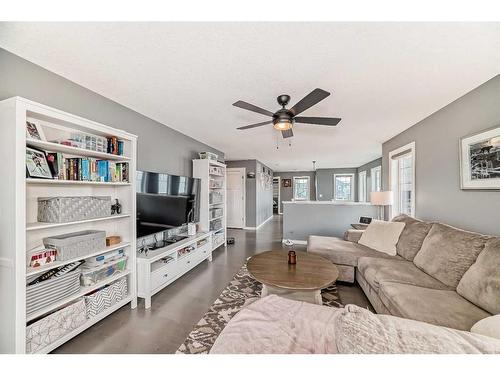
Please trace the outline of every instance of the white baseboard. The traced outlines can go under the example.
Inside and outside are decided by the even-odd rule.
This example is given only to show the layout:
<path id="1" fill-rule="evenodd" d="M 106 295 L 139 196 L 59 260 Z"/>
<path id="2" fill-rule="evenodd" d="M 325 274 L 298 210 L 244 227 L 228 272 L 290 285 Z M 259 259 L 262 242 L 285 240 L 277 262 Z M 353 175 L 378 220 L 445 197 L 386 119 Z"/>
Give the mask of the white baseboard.
<path id="1" fill-rule="evenodd" d="M 307 245 L 307 241 L 305 240 L 291 240 L 294 244 L 301 245 Z M 282 243 L 284 244 L 287 239 L 282 239 Z"/>
<path id="2" fill-rule="evenodd" d="M 242 229 L 249 230 L 257 230 L 259 229 L 270 220 L 274 217 L 273 216 L 272 214 L 271 216 L 262 222 L 259 226 L 255 227 L 245 227 Z"/>

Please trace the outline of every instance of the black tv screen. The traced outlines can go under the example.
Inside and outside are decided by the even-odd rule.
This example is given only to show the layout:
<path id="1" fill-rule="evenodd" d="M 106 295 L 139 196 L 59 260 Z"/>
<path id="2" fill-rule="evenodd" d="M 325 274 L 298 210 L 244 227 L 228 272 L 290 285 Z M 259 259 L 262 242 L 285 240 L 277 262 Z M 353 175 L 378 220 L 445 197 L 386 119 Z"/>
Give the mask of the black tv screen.
<path id="1" fill-rule="evenodd" d="M 199 198 L 200 180 L 196 178 L 144 171 L 137 171 L 137 184 L 136 188 L 137 196 L 137 236 L 140 237 L 172 228 L 180 226 L 190 221 L 197 222 L 199 214 Z"/>

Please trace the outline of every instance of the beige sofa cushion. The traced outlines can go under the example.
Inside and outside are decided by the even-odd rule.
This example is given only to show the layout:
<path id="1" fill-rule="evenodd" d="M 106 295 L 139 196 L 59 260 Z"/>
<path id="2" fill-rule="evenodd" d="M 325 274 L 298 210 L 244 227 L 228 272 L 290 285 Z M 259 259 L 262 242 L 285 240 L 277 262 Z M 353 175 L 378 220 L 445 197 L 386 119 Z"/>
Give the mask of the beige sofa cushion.
<path id="1" fill-rule="evenodd" d="M 378 220 L 373 220 L 368 226 L 361 236 L 358 242 L 360 244 L 368 247 L 374 250 L 393 256 L 397 255 L 396 249 L 396 245 L 399 239 L 401 233 L 404 228 L 405 224 L 400 222 L 389 222 Z"/>
<path id="2" fill-rule="evenodd" d="M 487 241 L 483 250 L 479 255 L 476 261 L 465 273 L 458 285 L 457 292 L 462 296 L 492 314 L 500 314 L 500 238 L 494 238 Z"/>
<path id="3" fill-rule="evenodd" d="M 379 297 L 391 313 L 391 314 L 405 318 L 417 320 L 433 324 L 461 330 L 469 331 L 476 322 L 491 315 L 462 297 L 455 290 L 440 290 L 405 284 L 390 282 L 381 282 L 380 286 Z"/>
<path id="4" fill-rule="evenodd" d="M 358 261 L 358 272 L 362 274 L 367 283 L 378 293 L 380 286 L 380 282 L 389 281 L 413 285 L 436 289 L 450 290 L 451 288 L 430 276 L 418 268 L 411 262 L 404 260 L 377 258 L 360 258 Z"/>
<path id="5" fill-rule="evenodd" d="M 339 354 L 443 354 L 500 353 L 500 340 L 494 339 L 471 333 L 433 325 L 422 322 L 385 315 L 376 315 L 363 308 L 352 305 L 348 305 L 334 316 L 335 338 Z"/>
<path id="6" fill-rule="evenodd" d="M 424 240 L 432 226 L 432 223 L 428 223 L 403 214 L 394 218 L 392 221 L 405 223 L 405 226 L 399 238 L 399 240 L 396 246 L 397 254 L 409 261 L 412 261 L 421 248 Z"/>
<path id="7" fill-rule="evenodd" d="M 500 341 L 500 314 L 498 315 L 494 315 L 483 319 L 474 324 L 470 331 L 473 333 L 495 338 Z"/>
<path id="8" fill-rule="evenodd" d="M 421 249 L 414 258 L 414 264 L 425 272 L 449 286 L 456 287 L 464 274 L 475 261 L 480 252 L 483 250 L 486 240 L 492 237 L 465 231 L 444 224 L 434 223 L 422 245 Z"/>
<path id="9" fill-rule="evenodd" d="M 342 265 L 357 266 L 359 257 L 377 257 L 394 258 L 403 259 L 399 257 L 392 257 L 364 246 L 357 243 L 349 242 L 337 237 L 315 236 L 311 235 L 308 239 L 307 251 L 311 253 L 319 255 L 331 260 L 333 263 Z"/>

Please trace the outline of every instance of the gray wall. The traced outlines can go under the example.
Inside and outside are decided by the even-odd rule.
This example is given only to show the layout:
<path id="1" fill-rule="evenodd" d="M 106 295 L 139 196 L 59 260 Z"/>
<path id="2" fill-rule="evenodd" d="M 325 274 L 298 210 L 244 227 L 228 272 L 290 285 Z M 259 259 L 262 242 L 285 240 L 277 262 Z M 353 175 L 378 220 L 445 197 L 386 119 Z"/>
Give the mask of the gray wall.
<path id="1" fill-rule="evenodd" d="M 227 168 L 246 168 L 246 173 L 252 172 L 255 173 L 255 178 L 246 178 L 246 195 L 245 199 L 246 217 L 246 227 L 257 227 L 267 219 L 272 216 L 272 187 L 268 189 L 263 188 L 260 182 L 258 173 L 262 171 L 262 167 L 269 168 L 257 160 L 240 160 L 236 161 L 227 161 Z"/>
<path id="2" fill-rule="evenodd" d="M 334 174 L 352 173 L 355 175 L 354 182 L 354 200 L 357 201 L 357 168 L 336 168 L 334 169 L 319 169 L 316 171 L 317 175 L 318 195 L 318 200 L 325 201 L 329 201 L 333 199 L 333 178 Z"/>
<path id="3" fill-rule="evenodd" d="M 281 176 L 280 187 L 280 198 L 281 212 L 283 212 L 283 206 L 282 201 L 291 201 L 293 197 L 293 177 L 310 176 L 310 200 L 316 200 L 316 193 L 315 172 L 309 171 L 305 171 L 299 172 L 293 171 L 295 172 L 275 172 L 274 176 Z M 283 179 L 288 179 L 292 179 L 292 186 L 288 188 L 283 187 Z"/>
<path id="4" fill-rule="evenodd" d="M 357 168 L 357 176 L 358 178 L 359 177 L 359 173 L 363 171 L 366 171 L 367 181 L 367 194 L 366 201 L 369 202 L 370 200 L 370 194 L 372 186 L 372 182 L 371 169 L 375 167 L 383 165 L 382 164 L 382 158 L 378 158 Z M 359 201 L 361 197 L 357 196 L 357 200 Z M 383 170 L 382 172 L 382 181 L 383 179 Z M 357 177 L 357 180 L 359 184 L 359 181 Z"/>
<path id="5" fill-rule="evenodd" d="M 414 141 L 416 142 L 416 216 L 421 219 L 441 221 L 461 228 L 488 234 L 500 235 L 500 191 L 477 191 L 460 189 L 459 143 L 461 137 L 500 125 L 500 75 L 497 76 L 383 144 L 383 172 L 388 170 L 388 155 L 390 151 Z M 385 190 L 389 186 L 388 175 L 386 172 L 383 179 Z"/>
<path id="6" fill-rule="evenodd" d="M 19 96 L 99 122 L 138 135 L 138 169 L 165 172 L 182 175 L 192 175 L 192 165 L 191 160 L 198 157 L 198 151 L 212 151 L 223 157 L 223 153 L 178 132 L 166 126 L 117 103 L 23 59 L 0 48 L 0 100 L 15 96 Z"/>
<path id="7" fill-rule="evenodd" d="M 351 228 L 350 224 L 359 222 L 360 216 L 376 217 L 376 207 L 369 204 L 356 203 L 352 204 L 316 203 L 311 202 L 307 203 L 294 203 L 284 203 L 283 220 L 283 239 L 288 239 L 302 241 L 307 241 L 309 235 L 331 236 L 342 238 L 344 233 L 347 229 Z"/>

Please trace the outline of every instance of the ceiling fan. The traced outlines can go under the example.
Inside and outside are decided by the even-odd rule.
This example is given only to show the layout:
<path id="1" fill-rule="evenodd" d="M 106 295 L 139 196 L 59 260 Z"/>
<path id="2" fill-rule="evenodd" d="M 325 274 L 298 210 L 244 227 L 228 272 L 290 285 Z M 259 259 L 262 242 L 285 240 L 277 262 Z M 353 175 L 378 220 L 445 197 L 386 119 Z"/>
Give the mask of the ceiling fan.
<path id="1" fill-rule="evenodd" d="M 298 115 L 316 104 L 330 95 L 330 93 L 321 89 L 316 88 L 297 103 L 290 109 L 285 108 L 290 100 L 290 95 L 279 95 L 277 101 L 283 107 L 274 113 L 243 101 L 238 101 L 232 104 L 237 107 L 272 117 L 272 120 L 270 120 L 237 128 L 238 130 L 242 130 L 267 125 L 272 123 L 276 130 L 281 131 L 283 138 L 288 138 L 293 136 L 292 130 L 294 123 L 300 123 L 331 126 L 335 126 L 342 120 L 339 118 L 313 117 L 303 117 Z"/>

